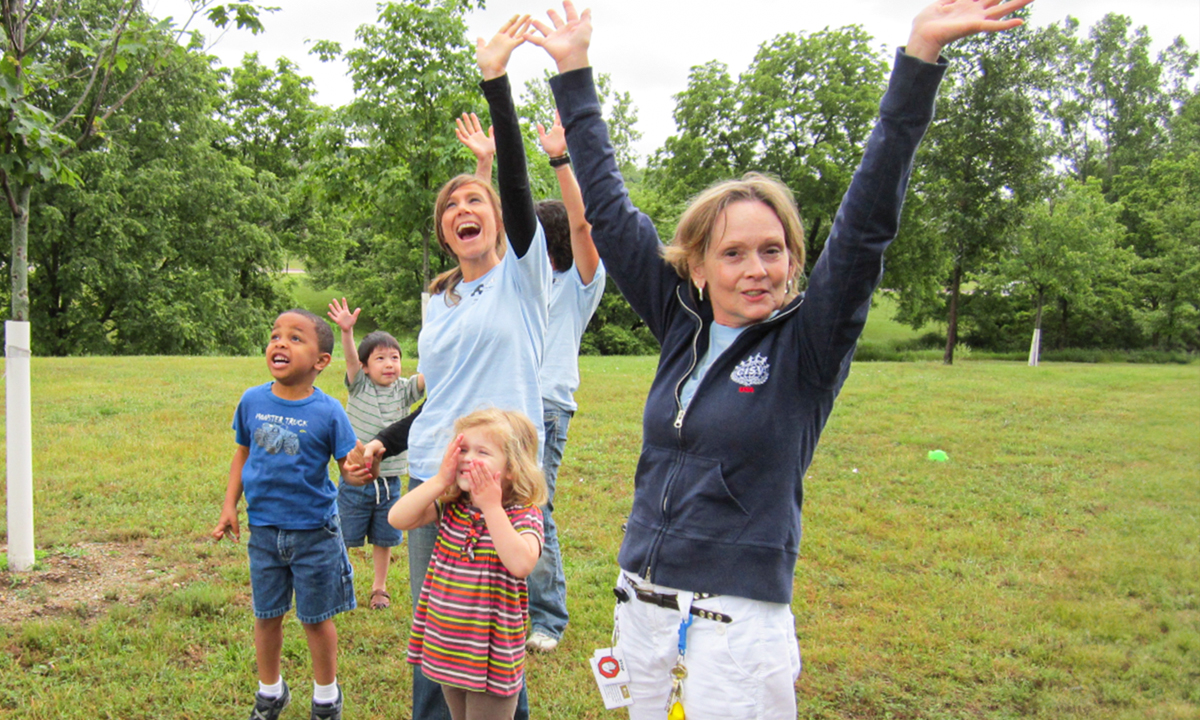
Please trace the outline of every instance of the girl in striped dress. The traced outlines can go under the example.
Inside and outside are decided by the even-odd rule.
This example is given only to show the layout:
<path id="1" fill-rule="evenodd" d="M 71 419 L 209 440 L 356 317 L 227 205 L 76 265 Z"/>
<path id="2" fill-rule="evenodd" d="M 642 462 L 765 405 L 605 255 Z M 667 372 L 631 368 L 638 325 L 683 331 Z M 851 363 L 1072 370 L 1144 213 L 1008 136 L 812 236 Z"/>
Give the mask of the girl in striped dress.
<path id="1" fill-rule="evenodd" d="M 547 500 L 546 484 L 538 462 L 536 428 L 521 412 L 487 408 L 461 418 L 455 424 L 456 436 L 447 448 L 437 475 L 404 495 L 389 512 L 389 523 L 403 531 L 438 521 L 439 535 L 414 614 L 407 659 L 430 679 L 441 684 L 453 720 L 469 717 L 512 718 L 523 679 L 528 601 L 525 577 L 533 570 L 541 553 L 543 526 L 539 506 Z"/>

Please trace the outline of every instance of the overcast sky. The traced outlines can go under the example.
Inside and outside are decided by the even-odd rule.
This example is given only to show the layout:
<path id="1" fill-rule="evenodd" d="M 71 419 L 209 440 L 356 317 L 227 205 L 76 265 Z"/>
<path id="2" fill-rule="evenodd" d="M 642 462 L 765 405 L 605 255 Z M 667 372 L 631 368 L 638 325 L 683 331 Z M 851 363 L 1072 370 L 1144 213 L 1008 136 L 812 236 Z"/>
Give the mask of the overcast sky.
<path id="1" fill-rule="evenodd" d="M 638 128 L 644 135 L 637 148 L 644 158 L 674 132 L 672 96 L 685 89 L 689 68 L 715 59 L 725 62 L 734 78 L 747 68 L 759 45 L 786 31 L 809 32 L 859 23 L 882 45 L 894 47 L 905 43 L 913 16 L 926 4 L 920 0 L 834 0 L 821 3 L 771 0 L 581 0 L 576 7 L 592 7 L 594 30 L 590 58 L 597 71 L 611 73 L 615 89 L 630 92 L 639 114 Z M 307 53 L 313 40 L 336 40 L 346 49 L 355 45 L 355 29 L 377 19 L 377 0 L 265 0 L 281 9 L 264 17 L 265 32 L 257 36 L 236 29 L 220 37 L 212 51 L 228 66 L 238 65 L 245 52 L 257 51 L 265 64 L 283 55 L 299 65 L 303 74 L 313 77 L 319 103 L 339 107 L 353 98 L 352 87 L 343 62 L 322 63 Z M 1200 47 L 1200 0 L 1038 0 L 1032 7 L 1034 25 L 1049 24 L 1073 15 L 1086 29 L 1109 12 L 1123 13 L 1149 29 L 1156 52 L 1181 34 L 1193 51 Z M 553 3 L 524 0 L 487 0 L 487 10 L 469 15 L 470 38 L 491 36 L 510 15 L 519 12 L 537 13 L 542 20 Z M 538 47 L 526 44 L 515 52 L 509 68 L 515 88 L 553 66 L 548 56 Z M 178 24 L 186 18 L 186 0 L 147 0 L 146 5 L 158 17 L 174 16 Z M 198 26 L 211 39 L 216 39 L 215 30 L 203 23 Z"/>

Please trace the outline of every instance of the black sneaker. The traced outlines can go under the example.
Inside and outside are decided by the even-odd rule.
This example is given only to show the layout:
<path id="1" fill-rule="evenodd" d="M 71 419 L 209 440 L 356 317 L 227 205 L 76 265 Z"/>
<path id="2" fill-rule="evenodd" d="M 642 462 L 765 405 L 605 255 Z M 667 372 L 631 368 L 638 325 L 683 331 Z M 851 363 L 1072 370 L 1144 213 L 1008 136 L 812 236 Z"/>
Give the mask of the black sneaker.
<path id="1" fill-rule="evenodd" d="M 291 696 L 287 685 L 284 681 L 282 694 L 278 697 L 272 698 L 266 697 L 256 692 L 255 705 L 249 720 L 278 720 L 283 710 L 290 704 Z"/>
<path id="2" fill-rule="evenodd" d="M 336 700 L 333 704 L 319 704 L 314 701 L 311 707 L 311 713 L 310 720 L 342 720 L 343 714 L 343 697 L 339 684 L 338 689 L 338 696 Z"/>

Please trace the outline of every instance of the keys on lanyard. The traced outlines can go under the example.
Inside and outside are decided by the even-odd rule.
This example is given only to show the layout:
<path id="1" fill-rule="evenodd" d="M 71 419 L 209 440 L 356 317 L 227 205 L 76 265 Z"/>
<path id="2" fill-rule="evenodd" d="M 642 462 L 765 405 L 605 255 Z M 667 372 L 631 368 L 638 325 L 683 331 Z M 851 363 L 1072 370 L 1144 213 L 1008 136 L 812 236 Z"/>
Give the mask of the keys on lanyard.
<path id="1" fill-rule="evenodd" d="M 670 672 L 672 679 L 671 689 L 667 700 L 668 714 L 668 720 L 685 720 L 685 716 L 682 698 L 683 682 L 687 675 L 687 671 L 684 661 L 686 650 L 686 641 L 687 631 L 693 619 L 690 613 L 690 602 L 688 602 L 688 609 L 684 610 L 684 618 L 680 623 L 678 633 L 679 637 L 678 646 L 679 654 L 675 665 Z"/>

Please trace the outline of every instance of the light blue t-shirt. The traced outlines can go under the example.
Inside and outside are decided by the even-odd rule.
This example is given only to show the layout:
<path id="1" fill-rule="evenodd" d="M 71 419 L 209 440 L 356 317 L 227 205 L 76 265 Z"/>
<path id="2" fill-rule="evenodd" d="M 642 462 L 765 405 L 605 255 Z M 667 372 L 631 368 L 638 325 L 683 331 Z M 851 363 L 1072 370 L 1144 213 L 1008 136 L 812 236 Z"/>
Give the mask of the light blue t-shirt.
<path id="1" fill-rule="evenodd" d="M 600 262 L 590 284 L 584 284 L 576 266 L 564 272 L 554 272 L 551 291 L 545 353 L 540 374 L 544 404 L 554 406 L 572 413 L 578 408 L 573 396 L 579 385 L 578 355 L 582 335 L 601 301 L 605 286 L 605 268 Z"/>
<path id="2" fill-rule="evenodd" d="M 732 344 L 746 327 L 732 328 L 714 322 L 710 324 L 709 342 L 708 349 L 696 368 L 685 383 L 680 396 L 683 409 L 686 410 L 690 403 L 700 382 L 716 359 Z"/>
<path id="3" fill-rule="evenodd" d="M 410 428 L 408 449 L 410 477 L 421 482 L 435 476 L 448 443 L 453 439 L 453 426 L 456 419 L 478 409 L 491 407 L 521 411 L 530 418 L 538 432 L 539 448 L 543 439 L 542 396 L 539 375 L 547 326 L 551 273 L 544 232 L 539 224 L 527 253 L 519 259 L 510 244 L 499 264 L 477 280 L 457 284 L 458 303 L 447 306 L 445 292 L 431 296 L 418 340 L 419 360 L 418 371 L 425 376 L 427 398 L 422 411 Z"/>
<path id="4" fill-rule="evenodd" d="M 343 458 L 356 446 L 356 438 L 349 419 L 339 402 L 316 387 L 308 398 L 296 401 L 279 398 L 271 392 L 272 382 L 248 389 L 243 395 L 234 414 L 233 427 L 237 444 L 249 448 L 249 455 L 242 472 L 243 493 L 246 500 L 249 525 L 272 526 L 289 530 L 303 530 L 321 528 L 336 512 L 337 488 L 329 476 L 329 458 Z"/>

